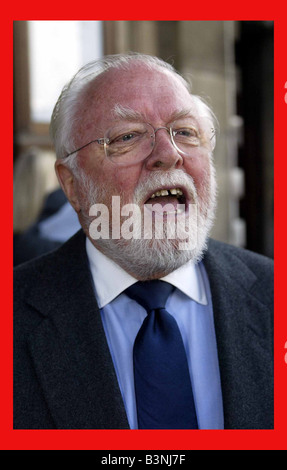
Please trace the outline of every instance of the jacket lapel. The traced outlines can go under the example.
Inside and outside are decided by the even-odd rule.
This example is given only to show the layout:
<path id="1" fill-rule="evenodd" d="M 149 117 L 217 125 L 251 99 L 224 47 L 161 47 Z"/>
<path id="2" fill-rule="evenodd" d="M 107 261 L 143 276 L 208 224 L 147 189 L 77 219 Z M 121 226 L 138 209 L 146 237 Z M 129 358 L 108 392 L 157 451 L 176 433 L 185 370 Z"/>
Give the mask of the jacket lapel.
<path id="1" fill-rule="evenodd" d="M 123 403 L 108 346 L 106 341 L 98 307 L 95 298 L 85 251 L 85 236 L 79 233 L 53 256 L 58 258 L 58 271 L 55 273 L 54 262 L 43 273 L 39 272 L 39 280 L 27 301 L 43 315 L 43 320 L 30 337 L 29 346 L 37 375 L 43 389 L 47 403 L 57 428 L 64 429 L 114 429 L 129 428 Z M 65 264 L 65 275 L 61 276 L 61 268 Z"/>
<path id="2" fill-rule="evenodd" d="M 204 262 L 209 278 L 212 296 L 220 369 L 223 399 L 225 428 L 234 429 L 262 429 L 262 423 L 267 424 L 263 427 L 272 427 L 273 403 L 273 390 L 266 385 L 264 377 L 273 375 L 272 345 L 266 338 L 267 328 L 272 329 L 267 319 L 270 319 L 270 310 L 262 303 L 259 292 L 263 292 L 257 288 L 258 280 L 252 271 L 239 259 L 233 254 L 229 254 L 228 263 L 223 253 L 218 250 L 216 242 L 211 241 L 209 250 L 206 255 Z"/>

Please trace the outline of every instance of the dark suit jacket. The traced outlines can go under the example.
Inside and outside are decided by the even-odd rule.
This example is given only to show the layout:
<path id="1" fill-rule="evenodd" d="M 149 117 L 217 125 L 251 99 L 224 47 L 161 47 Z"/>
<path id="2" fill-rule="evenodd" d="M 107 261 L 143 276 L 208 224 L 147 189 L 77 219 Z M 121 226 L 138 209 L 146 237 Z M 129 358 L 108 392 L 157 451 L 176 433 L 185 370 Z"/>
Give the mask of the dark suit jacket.
<path id="1" fill-rule="evenodd" d="M 81 231 L 56 251 L 21 266 L 15 269 L 14 332 L 14 429 L 128 429 L 129 427 L 121 395 L 94 294 L 85 248 L 85 237 Z M 272 261 L 253 253 L 211 240 L 204 262 L 210 281 L 215 321 L 223 396 L 225 429 L 268 429 L 273 427 L 273 307 L 272 294 L 273 288 Z"/>

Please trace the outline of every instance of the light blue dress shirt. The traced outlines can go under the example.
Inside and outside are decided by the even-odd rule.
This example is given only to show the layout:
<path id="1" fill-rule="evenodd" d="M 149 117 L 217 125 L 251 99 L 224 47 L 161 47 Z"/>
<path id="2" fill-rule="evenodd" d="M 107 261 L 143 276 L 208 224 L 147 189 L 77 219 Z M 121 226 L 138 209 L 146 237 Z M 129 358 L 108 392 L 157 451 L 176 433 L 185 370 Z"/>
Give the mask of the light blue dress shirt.
<path id="1" fill-rule="evenodd" d="M 78 218 L 77 214 L 69 202 L 66 202 L 56 213 L 45 219 L 39 223 L 39 231 L 41 236 L 50 240 L 58 241 L 63 242 L 67 240 L 78 231 L 81 227 Z"/>
<path id="2" fill-rule="evenodd" d="M 172 273 L 161 279 L 172 284 L 176 287 L 167 302 L 166 309 L 176 319 L 181 332 L 186 350 L 198 421 L 199 429 L 224 429 L 221 386 L 211 297 L 208 279 L 202 262 L 197 265 L 189 262 Z M 96 298 L 100 308 L 102 320 L 124 403 L 129 423 L 131 429 L 137 429 L 137 418 L 133 374 L 133 345 L 136 336 L 146 315 L 146 310 L 122 292 L 137 281 L 94 247 L 91 242 L 87 239 L 86 247 L 95 289 Z"/>

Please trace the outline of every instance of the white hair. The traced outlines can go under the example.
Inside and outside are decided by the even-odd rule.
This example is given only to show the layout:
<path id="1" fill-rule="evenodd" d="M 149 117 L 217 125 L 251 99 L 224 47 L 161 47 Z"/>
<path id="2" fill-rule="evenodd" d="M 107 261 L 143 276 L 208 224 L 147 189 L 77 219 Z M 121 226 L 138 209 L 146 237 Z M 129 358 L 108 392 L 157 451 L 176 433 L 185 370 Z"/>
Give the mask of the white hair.
<path id="1" fill-rule="evenodd" d="M 156 57 L 144 54 L 132 53 L 120 54 L 106 56 L 103 58 L 89 63 L 80 69 L 77 73 L 63 89 L 54 108 L 51 119 L 50 129 L 50 133 L 55 149 L 56 154 L 58 159 L 62 159 L 75 150 L 74 134 L 77 112 L 79 108 L 83 91 L 87 89 L 99 76 L 111 69 L 116 69 L 129 70 L 130 66 L 136 63 L 144 64 L 148 68 L 152 70 L 168 71 L 176 75 L 186 89 L 191 93 L 191 84 L 187 81 L 176 71 L 172 65 Z M 193 95 L 197 101 L 211 119 L 215 128 L 216 119 L 211 109 L 200 97 Z M 66 162 L 73 171 L 77 172 L 77 153 L 68 158 Z"/>

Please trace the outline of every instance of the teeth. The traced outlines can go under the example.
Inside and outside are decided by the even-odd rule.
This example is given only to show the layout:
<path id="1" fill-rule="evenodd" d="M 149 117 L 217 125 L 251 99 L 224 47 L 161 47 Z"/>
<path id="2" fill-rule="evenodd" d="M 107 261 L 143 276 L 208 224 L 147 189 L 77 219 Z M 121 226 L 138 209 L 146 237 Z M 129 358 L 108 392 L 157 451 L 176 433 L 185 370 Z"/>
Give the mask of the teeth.
<path id="1" fill-rule="evenodd" d="M 170 189 L 170 193 L 173 195 L 177 195 L 177 191 L 180 191 L 174 188 L 172 189 Z"/>
<path id="2" fill-rule="evenodd" d="M 177 188 L 173 188 L 169 190 L 165 189 L 157 191 L 151 195 L 151 199 L 152 198 L 163 196 L 168 196 L 170 192 L 170 194 L 178 196 L 182 196 L 183 194 L 183 192 L 179 189 Z"/>

